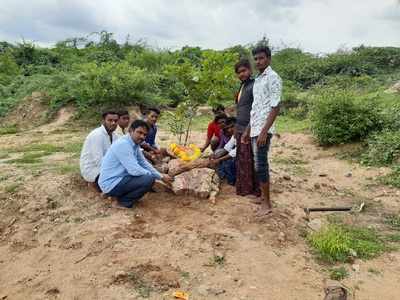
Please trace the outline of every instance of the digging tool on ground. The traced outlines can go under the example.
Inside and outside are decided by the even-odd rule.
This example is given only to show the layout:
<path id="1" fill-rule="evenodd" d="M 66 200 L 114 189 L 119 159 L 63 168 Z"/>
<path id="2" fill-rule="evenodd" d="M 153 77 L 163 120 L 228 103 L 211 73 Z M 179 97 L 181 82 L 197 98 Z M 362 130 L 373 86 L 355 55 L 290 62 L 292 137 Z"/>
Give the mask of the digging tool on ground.
<path id="1" fill-rule="evenodd" d="M 313 207 L 307 208 L 309 207 L 304 208 L 304 211 L 306 215 L 306 220 L 309 220 L 310 213 L 313 212 L 334 212 L 343 211 L 360 212 L 362 211 L 365 205 L 365 203 L 363 202 L 359 205 L 348 207 Z"/>

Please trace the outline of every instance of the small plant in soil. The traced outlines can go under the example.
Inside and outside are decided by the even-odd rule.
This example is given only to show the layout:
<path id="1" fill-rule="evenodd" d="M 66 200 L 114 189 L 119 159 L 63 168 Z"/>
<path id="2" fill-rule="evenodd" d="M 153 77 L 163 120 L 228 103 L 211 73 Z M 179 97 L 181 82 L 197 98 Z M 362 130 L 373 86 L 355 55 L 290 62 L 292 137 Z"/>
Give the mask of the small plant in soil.
<path id="1" fill-rule="evenodd" d="M 373 274 L 375 275 L 379 275 L 382 273 L 378 270 L 373 268 L 369 268 L 368 271 L 368 272 Z"/>
<path id="2" fill-rule="evenodd" d="M 210 264 L 214 266 L 223 266 L 226 262 L 225 256 L 221 255 L 214 255 L 210 260 Z"/>
<path id="3" fill-rule="evenodd" d="M 333 268 L 329 270 L 330 275 L 330 279 L 334 280 L 338 280 L 339 281 L 344 279 L 349 276 L 349 274 L 347 270 L 344 266 L 340 266 L 342 267 L 334 268 Z"/>

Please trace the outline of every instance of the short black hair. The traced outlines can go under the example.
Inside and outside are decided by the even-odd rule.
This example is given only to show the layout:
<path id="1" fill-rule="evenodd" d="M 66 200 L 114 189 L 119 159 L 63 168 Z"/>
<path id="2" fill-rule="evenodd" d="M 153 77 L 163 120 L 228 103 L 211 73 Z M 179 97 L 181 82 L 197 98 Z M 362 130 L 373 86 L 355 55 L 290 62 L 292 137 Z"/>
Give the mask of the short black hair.
<path id="1" fill-rule="evenodd" d="M 252 51 L 253 56 L 260 53 L 265 53 L 268 58 L 271 58 L 271 51 L 269 47 L 268 46 L 264 46 L 263 45 L 255 47 Z"/>
<path id="2" fill-rule="evenodd" d="M 240 59 L 239 62 L 236 63 L 234 67 L 235 71 L 235 73 L 238 73 L 238 71 L 240 67 L 244 67 L 250 70 L 251 70 L 251 64 L 249 60 L 247 59 Z"/>
<path id="3" fill-rule="evenodd" d="M 147 113 L 151 112 L 151 111 L 157 114 L 157 115 L 161 115 L 159 114 L 161 113 L 159 109 L 154 107 L 149 108 L 147 109 Z"/>
<path id="4" fill-rule="evenodd" d="M 223 105 L 219 104 L 211 110 L 214 112 L 212 113 L 216 114 L 220 112 L 221 112 L 225 111 L 225 107 Z"/>
<path id="5" fill-rule="evenodd" d="M 120 115 L 115 111 L 106 111 L 102 113 L 102 118 L 104 119 L 108 116 L 106 115 L 111 115 L 109 114 L 114 115 Z"/>
<path id="6" fill-rule="evenodd" d="M 146 128 L 146 129 L 148 132 L 150 128 L 149 126 L 145 121 L 141 120 L 137 120 L 133 121 L 130 127 L 131 130 L 133 131 L 138 128 L 141 127 Z"/>
<path id="7" fill-rule="evenodd" d="M 225 122 L 226 127 L 227 126 L 234 125 L 236 122 L 236 118 L 234 117 L 228 117 Z"/>
<path id="8" fill-rule="evenodd" d="M 215 117 L 214 121 L 217 122 L 222 119 L 227 119 L 228 117 L 226 114 L 222 113 L 221 114 L 217 114 Z"/>
<path id="9" fill-rule="evenodd" d="M 128 115 L 129 117 L 129 112 L 126 110 L 121 110 L 117 112 L 117 113 L 119 117 Z"/>

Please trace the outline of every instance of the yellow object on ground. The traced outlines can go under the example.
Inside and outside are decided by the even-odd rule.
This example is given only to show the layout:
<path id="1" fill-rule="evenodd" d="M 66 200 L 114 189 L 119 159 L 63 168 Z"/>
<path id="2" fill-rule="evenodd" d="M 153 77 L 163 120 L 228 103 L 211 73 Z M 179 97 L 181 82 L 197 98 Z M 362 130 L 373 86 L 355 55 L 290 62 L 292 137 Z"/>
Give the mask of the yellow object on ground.
<path id="1" fill-rule="evenodd" d="M 201 152 L 200 148 L 193 144 L 191 144 L 187 147 L 177 145 L 177 144 L 174 143 L 170 145 L 170 149 L 173 153 L 175 155 L 181 159 L 182 160 L 188 162 L 193 161 L 200 157 L 201 156 Z"/>
<path id="2" fill-rule="evenodd" d="M 173 294 L 174 297 L 178 299 L 185 300 L 189 300 L 189 295 L 186 293 L 182 291 L 175 291 Z"/>

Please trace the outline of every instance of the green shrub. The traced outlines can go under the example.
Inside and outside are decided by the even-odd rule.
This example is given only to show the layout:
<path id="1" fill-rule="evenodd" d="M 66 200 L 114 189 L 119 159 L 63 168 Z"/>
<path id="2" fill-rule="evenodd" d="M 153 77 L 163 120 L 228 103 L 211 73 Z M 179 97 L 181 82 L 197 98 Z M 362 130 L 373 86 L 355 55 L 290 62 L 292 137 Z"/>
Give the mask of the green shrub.
<path id="1" fill-rule="evenodd" d="M 347 91 L 327 90 L 322 93 L 316 100 L 312 108 L 311 119 L 311 128 L 318 141 L 322 145 L 326 145 L 339 144 L 362 140 L 373 130 L 379 130 L 381 126 L 381 122 L 379 117 L 379 113 L 371 100 L 365 99 L 358 99 L 351 93 Z"/>
<path id="2" fill-rule="evenodd" d="M 380 132 L 375 133 L 368 139 L 367 144 L 368 144 L 366 152 L 362 154 L 362 162 L 366 164 L 373 165 L 390 165 L 395 162 L 400 162 L 400 131 L 391 131 L 385 130 Z"/>
<path id="3" fill-rule="evenodd" d="M 353 258 L 359 258 L 363 259 L 372 258 L 384 252 L 386 248 L 383 241 L 374 230 L 365 228 L 352 227 L 343 225 L 335 225 L 331 224 L 317 232 L 310 234 L 307 238 L 310 245 L 321 260 L 332 263 L 337 261 L 344 262 L 351 260 Z"/>

